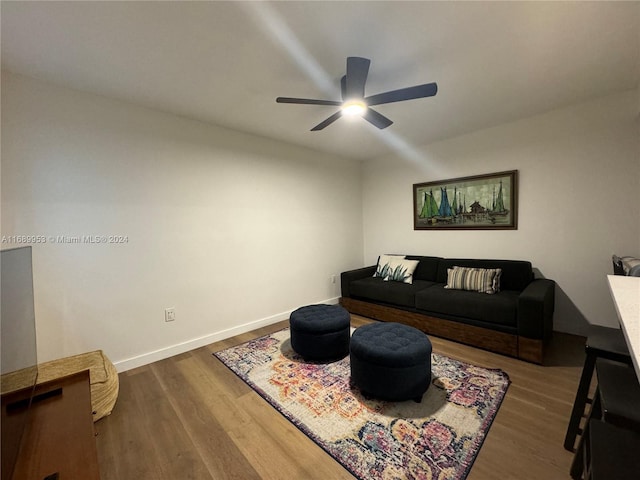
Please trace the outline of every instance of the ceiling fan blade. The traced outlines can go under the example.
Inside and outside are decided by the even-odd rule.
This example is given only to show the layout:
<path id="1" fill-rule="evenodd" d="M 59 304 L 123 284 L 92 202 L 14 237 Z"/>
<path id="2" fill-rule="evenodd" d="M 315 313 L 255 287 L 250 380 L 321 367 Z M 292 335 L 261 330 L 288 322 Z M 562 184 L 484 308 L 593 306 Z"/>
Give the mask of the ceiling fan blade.
<path id="1" fill-rule="evenodd" d="M 370 63 L 369 59 L 358 57 L 348 57 L 347 60 L 346 87 L 346 99 L 351 99 L 355 98 L 360 99 L 364 97 L 364 89 L 368 74 Z"/>
<path id="2" fill-rule="evenodd" d="M 370 106 L 396 102 L 432 96 L 436 95 L 437 91 L 437 83 L 430 83 L 411 87 L 409 87 L 382 93 L 365 98 L 365 102 Z"/>
<path id="3" fill-rule="evenodd" d="M 342 105 L 342 102 L 326 100 L 307 99 L 286 97 L 279 97 L 275 99 L 277 103 L 305 104 L 313 105 L 317 105 L 338 106 Z"/>
<path id="4" fill-rule="evenodd" d="M 367 108 L 365 113 L 363 114 L 363 118 L 368 121 L 379 129 L 383 129 L 391 125 L 394 122 L 389 119 L 383 115 L 375 111 L 370 108 Z"/>
<path id="5" fill-rule="evenodd" d="M 340 110 L 334 114 L 326 119 L 322 122 L 311 129 L 311 131 L 318 131 L 323 129 L 335 121 L 342 116 L 342 110 Z"/>
<path id="6" fill-rule="evenodd" d="M 346 75 L 343 75 L 341 78 L 341 96 L 344 102 L 346 99 Z"/>

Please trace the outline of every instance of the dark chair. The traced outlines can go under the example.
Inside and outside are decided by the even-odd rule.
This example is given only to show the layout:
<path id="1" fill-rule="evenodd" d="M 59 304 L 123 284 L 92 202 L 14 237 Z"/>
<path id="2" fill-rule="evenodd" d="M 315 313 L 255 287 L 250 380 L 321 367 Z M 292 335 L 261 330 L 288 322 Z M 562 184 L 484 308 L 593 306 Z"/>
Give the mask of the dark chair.
<path id="1" fill-rule="evenodd" d="M 612 424 L 626 429 L 630 429 L 640 433 L 640 382 L 632 365 L 626 365 L 602 359 L 598 359 L 596 363 L 596 370 L 598 382 L 598 389 L 599 405 L 596 411 L 606 423 Z"/>
<path id="2" fill-rule="evenodd" d="M 635 470 L 635 477 L 613 475 L 614 471 L 623 472 L 640 462 L 637 446 L 634 454 L 630 456 L 610 450 L 610 446 L 603 446 L 606 442 L 613 443 L 627 437 L 640 436 L 640 383 L 633 367 L 603 359 L 597 359 L 596 366 L 598 385 L 595 397 L 587 421 L 585 431 L 581 437 L 571 467 L 570 474 L 573 479 L 590 478 L 600 478 L 621 480 L 625 478 L 638 478 L 638 469 Z M 609 432 L 618 432 L 616 436 L 608 435 L 598 439 L 598 430 L 592 430 L 594 422 L 601 421 L 617 429 L 607 428 Z M 596 476 L 594 472 L 609 472 L 609 476 Z M 602 430 L 601 426 L 596 428 Z"/>
<path id="3" fill-rule="evenodd" d="M 631 365 L 631 357 L 623 333 L 620 329 L 597 326 L 591 326 L 585 346 L 586 356 L 582 372 L 564 442 L 564 448 L 569 451 L 574 451 L 576 437 L 582 433 L 580 422 L 585 413 L 585 405 L 592 402 L 588 395 L 597 358 L 601 358 Z"/>
<path id="4" fill-rule="evenodd" d="M 625 275 L 623 266 L 622 261 L 618 256 L 614 255 L 613 254 L 612 259 L 612 260 L 614 275 Z"/>
<path id="5" fill-rule="evenodd" d="M 640 449 L 640 434 L 597 420 L 591 420 L 585 432 L 583 472 L 584 480 L 637 480 L 640 472 L 640 457 L 638 453 Z"/>

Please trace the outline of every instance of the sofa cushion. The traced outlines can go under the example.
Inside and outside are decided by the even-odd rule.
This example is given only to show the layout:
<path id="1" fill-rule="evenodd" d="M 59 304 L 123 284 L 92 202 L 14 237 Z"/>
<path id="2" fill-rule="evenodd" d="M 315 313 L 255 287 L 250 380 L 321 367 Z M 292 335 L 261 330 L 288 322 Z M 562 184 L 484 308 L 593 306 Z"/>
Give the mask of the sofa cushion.
<path id="1" fill-rule="evenodd" d="M 424 280 L 436 283 L 437 279 L 438 268 L 441 257 L 407 255 L 405 258 L 409 260 L 418 260 L 419 263 L 414 272 L 413 280 Z"/>
<path id="2" fill-rule="evenodd" d="M 453 269 L 448 269 L 448 275 L 446 289 L 454 289 L 474 291 L 479 293 L 494 294 L 500 291 L 500 285 L 501 269 L 484 269 L 455 266 Z"/>
<path id="3" fill-rule="evenodd" d="M 404 307 L 415 308 L 415 293 L 434 284 L 434 283 L 421 280 L 414 280 L 413 284 L 408 284 L 400 282 L 390 282 L 378 277 L 367 277 L 362 279 L 352 281 L 350 285 L 350 292 L 352 297 L 357 297 L 372 301 L 385 303 Z"/>
<path id="4" fill-rule="evenodd" d="M 443 314 L 472 319 L 492 323 L 515 326 L 516 322 L 517 303 L 519 292 L 515 291 L 502 291 L 493 295 L 486 295 L 476 292 L 460 290 L 445 289 L 443 284 L 436 284 L 428 288 L 416 292 L 415 303 L 417 309 L 437 314 Z"/>
<path id="5" fill-rule="evenodd" d="M 448 258 L 440 260 L 438 270 L 437 279 L 437 283 L 447 284 L 447 270 L 456 266 L 479 268 L 499 268 L 502 270 L 501 279 L 501 290 L 513 290 L 520 291 L 524 290 L 533 279 L 533 272 L 531 263 L 527 261 L 515 260 L 463 259 Z"/>

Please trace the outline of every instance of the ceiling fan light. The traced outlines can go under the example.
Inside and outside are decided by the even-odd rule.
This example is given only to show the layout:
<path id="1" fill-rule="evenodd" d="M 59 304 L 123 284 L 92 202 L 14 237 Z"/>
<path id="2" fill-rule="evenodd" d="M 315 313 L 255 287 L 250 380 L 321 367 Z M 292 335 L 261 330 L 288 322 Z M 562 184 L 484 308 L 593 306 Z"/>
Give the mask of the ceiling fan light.
<path id="1" fill-rule="evenodd" d="M 361 116 L 365 113 L 367 106 L 363 101 L 359 100 L 355 100 L 353 101 L 348 101 L 343 104 L 341 108 L 344 115 L 351 116 Z"/>

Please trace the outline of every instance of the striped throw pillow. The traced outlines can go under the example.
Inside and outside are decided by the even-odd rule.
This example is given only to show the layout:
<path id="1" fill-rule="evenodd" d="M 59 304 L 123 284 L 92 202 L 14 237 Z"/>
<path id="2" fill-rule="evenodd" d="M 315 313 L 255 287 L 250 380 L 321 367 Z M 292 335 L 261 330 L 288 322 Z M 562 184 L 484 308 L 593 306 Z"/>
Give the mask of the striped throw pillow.
<path id="1" fill-rule="evenodd" d="M 447 270 L 448 274 L 446 289 L 455 289 L 473 291 L 481 293 L 493 294 L 500 291 L 500 279 L 502 270 L 500 268 L 492 269 L 486 269 L 456 266 Z"/>

